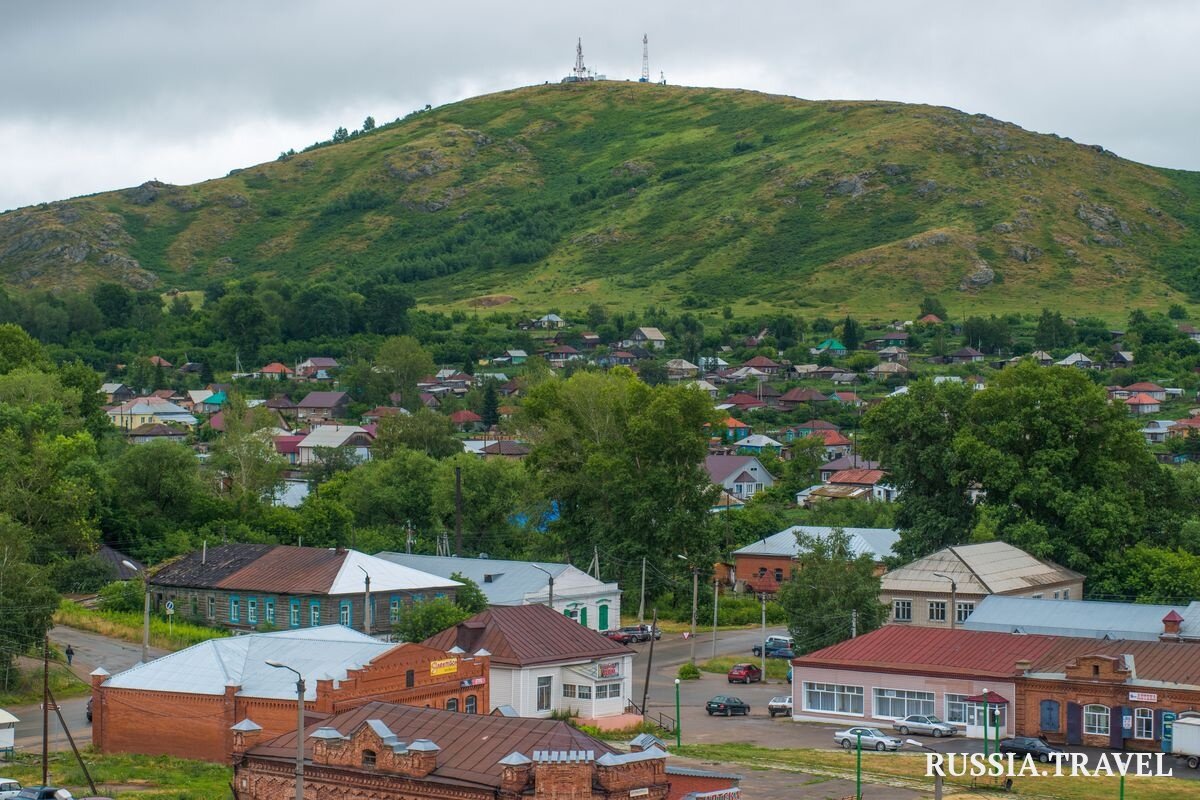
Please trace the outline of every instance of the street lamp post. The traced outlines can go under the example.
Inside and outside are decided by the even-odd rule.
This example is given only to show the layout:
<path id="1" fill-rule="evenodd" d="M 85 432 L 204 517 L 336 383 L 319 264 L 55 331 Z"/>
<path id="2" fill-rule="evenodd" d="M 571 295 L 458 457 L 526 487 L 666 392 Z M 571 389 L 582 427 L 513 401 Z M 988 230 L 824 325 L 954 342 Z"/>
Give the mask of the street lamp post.
<path id="1" fill-rule="evenodd" d="M 936 766 L 934 770 L 935 783 L 934 790 L 934 800 L 943 800 L 943 772 L 941 766 Z M 906 744 L 922 749 L 929 752 L 937 753 L 938 751 L 921 742 L 911 738 L 906 740 Z"/>
<path id="2" fill-rule="evenodd" d="M 943 573 L 934 572 L 934 575 L 949 581 L 951 585 L 951 595 L 949 619 L 951 630 L 955 629 L 956 624 L 957 608 L 956 596 L 957 586 L 956 581 L 950 576 Z"/>
<path id="3" fill-rule="evenodd" d="M 268 660 L 266 664 L 271 667 L 286 669 L 294 673 L 297 678 L 297 745 L 295 765 L 295 800 L 303 800 L 304 792 L 304 777 L 303 773 L 304 759 L 304 706 L 305 682 L 300 672 L 289 666 L 280 662 Z"/>
<path id="4" fill-rule="evenodd" d="M 676 714 L 675 728 L 676 736 L 676 742 L 677 748 L 681 746 L 681 739 L 680 686 L 681 682 L 679 678 L 674 679 L 675 686 Z"/>
<path id="5" fill-rule="evenodd" d="M 861 742 L 862 732 L 860 728 L 856 733 L 856 800 L 862 800 L 862 784 L 861 761 L 862 751 Z"/>
<path id="6" fill-rule="evenodd" d="M 983 722 L 984 744 L 984 753 L 985 761 L 989 754 L 989 736 L 990 738 L 988 715 L 989 708 L 988 699 L 988 694 L 989 690 L 985 688 L 982 693 L 983 701 Z"/>
<path id="7" fill-rule="evenodd" d="M 369 574 L 360 564 L 359 568 L 364 574 L 365 578 L 364 599 L 364 616 L 363 620 L 364 626 L 364 633 L 371 635 L 373 628 L 373 611 L 370 590 L 370 584 L 371 580 Z M 348 627 L 353 627 L 351 619 Z"/>
<path id="8" fill-rule="evenodd" d="M 548 604 L 552 610 L 554 606 L 554 577 L 551 572 L 535 564 L 531 564 L 529 565 L 544 573 L 548 576 L 549 591 Z"/>

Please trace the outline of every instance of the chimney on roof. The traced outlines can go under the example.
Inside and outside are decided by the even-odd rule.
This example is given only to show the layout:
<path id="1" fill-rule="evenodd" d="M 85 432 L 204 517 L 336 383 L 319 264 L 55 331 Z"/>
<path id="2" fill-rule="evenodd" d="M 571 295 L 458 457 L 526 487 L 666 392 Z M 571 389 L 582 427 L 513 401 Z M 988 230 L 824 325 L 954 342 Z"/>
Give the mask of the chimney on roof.
<path id="1" fill-rule="evenodd" d="M 1021 659 L 1015 662 L 1015 669 L 1018 674 L 1023 674 L 1029 671 L 1033 663 L 1028 659 Z"/>
<path id="2" fill-rule="evenodd" d="M 1160 640 L 1167 641 L 1179 641 L 1181 629 L 1181 625 L 1184 619 L 1178 612 L 1173 609 L 1162 619 L 1163 627 L 1163 632 L 1159 635 Z"/>
<path id="3" fill-rule="evenodd" d="M 461 623 L 457 626 L 456 633 L 456 645 L 464 651 L 468 653 L 473 652 L 478 649 L 478 644 L 483 635 L 485 626 L 482 622 L 469 620 Z"/>

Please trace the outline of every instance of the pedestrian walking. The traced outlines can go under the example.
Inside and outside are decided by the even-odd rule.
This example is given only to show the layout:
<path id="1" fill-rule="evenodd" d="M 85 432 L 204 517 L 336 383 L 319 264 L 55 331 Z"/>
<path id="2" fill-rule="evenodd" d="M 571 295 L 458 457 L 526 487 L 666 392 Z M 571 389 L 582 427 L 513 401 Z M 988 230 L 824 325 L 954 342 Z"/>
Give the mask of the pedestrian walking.
<path id="1" fill-rule="evenodd" d="M 68 666 L 71 666 L 72 662 L 75 652 L 71 646 L 72 645 L 68 645 L 65 651 L 65 655 L 67 660 Z"/>

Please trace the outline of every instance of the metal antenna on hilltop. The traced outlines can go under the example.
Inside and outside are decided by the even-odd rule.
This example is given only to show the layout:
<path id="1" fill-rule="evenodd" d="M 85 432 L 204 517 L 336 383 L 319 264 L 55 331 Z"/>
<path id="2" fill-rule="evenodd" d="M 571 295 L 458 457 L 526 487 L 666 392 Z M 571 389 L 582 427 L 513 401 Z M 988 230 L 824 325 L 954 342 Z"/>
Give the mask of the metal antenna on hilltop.
<path id="1" fill-rule="evenodd" d="M 580 37 L 577 42 L 575 66 L 574 65 L 573 73 L 577 81 L 584 81 L 587 77 L 587 71 L 584 64 L 581 40 Z"/>
<path id="2" fill-rule="evenodd" d="M 649 83 L 649 77 L 648 44 L 648 36 L 644 33 L 643 40 L 643 52 L 641 76 L 638 82 Z"/>

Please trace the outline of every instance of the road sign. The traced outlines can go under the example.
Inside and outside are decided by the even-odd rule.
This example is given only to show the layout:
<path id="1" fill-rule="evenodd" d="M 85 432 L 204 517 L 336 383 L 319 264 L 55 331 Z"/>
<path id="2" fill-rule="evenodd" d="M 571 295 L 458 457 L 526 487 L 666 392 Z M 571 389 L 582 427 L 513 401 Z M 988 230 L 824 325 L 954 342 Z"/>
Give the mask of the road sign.
<path id="1" fill-rule="evenodd" d="M 173 615 L 175 609 L 173 601 L 168 601 L 165 605 L 165 610 L 167 615 Z"/>

